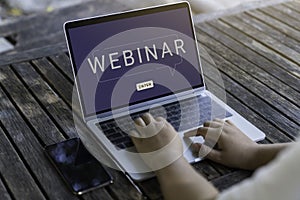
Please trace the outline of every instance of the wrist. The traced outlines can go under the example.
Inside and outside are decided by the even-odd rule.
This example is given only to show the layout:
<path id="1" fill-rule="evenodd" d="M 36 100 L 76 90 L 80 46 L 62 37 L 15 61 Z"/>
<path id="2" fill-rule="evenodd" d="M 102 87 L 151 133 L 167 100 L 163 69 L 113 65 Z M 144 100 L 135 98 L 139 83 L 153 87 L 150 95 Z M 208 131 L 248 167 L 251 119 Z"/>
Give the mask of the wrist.
<path id="1" fill-rule="evenodd" d="M 158 177 L 165 175 L 167 175 L 179 169 L 184 165 L 186 164 L 190 165 L 189 164 L 183 156 L 180 156 L 179 158 L 167 166 L 163 168 L 156 170 L 155 173 Z"/>
<path id="2" fill-rule="evenodd" d="M 254 170 L 260 166 L 258 166 L 259 160 L 259 159 L 261 159 L 260 151 L 261 153 L 261 148 L 260 144 L 254 143 L 256 144 L 251 145 L 245 152 L 243 161 L 245 162 L 241 162 L 241 166 L 240 167 L 241 169 L 250 170 Z"/>
<path id="3" fill-rule="evenodd" d="M 266 164 L 272 160 L 276 157 L 278 153 L 290 145 L 290 143 L 278 143 L 276 144 L 258 144 L 258 147 L 255 154 L 256 160 L 255 159 L 256 167 L 257 168 Z"/>

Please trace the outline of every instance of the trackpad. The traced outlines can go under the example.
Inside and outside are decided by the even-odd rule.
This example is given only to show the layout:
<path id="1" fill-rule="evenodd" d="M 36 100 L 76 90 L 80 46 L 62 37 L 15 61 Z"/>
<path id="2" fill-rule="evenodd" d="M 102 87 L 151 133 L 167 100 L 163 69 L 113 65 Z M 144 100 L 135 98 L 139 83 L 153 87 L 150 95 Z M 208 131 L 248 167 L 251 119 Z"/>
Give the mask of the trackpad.
<path id="1" fill-rule="evenodd" d="M 201 143 L 201 145 L 204 141 L 203 137 L 200 136 L 198 137 L 183 138 L 183 136 L 184 132 L 180 132 L 179 134 L 182 140 L 184 152 L 184 155 L 188 162 L 191 163 L 197 162 L 201 160 L 201 158 L 199 158 L 198 153 L 193 153 L 192 149 L 191 147 L 192 143 Z"/>

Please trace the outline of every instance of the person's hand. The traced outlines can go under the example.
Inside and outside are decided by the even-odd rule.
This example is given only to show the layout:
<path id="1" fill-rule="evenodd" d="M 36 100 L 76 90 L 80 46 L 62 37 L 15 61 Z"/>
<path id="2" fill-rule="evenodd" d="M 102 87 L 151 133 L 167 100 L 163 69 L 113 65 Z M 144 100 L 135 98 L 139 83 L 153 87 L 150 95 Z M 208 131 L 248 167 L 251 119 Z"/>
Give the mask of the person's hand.
<path id="1" fill-rule="evenodd" d="M 175 130 L 164 118 L 160 117 L 154 119 L 152 115 L 146 112 L 142 117 L 135 119 L 136 132 L 135 130 L 130 133 L 132 140 L 135 145 L 137 150 L 140 154 L 142 158 L 145 162 L 151 169 L 155 171 L 164 167 L 165 167 L 175 161 L 182 156 L 183 152 L 183 148 L 181 140 L 178 134 Z"/>
<path id="2" fill-rule="evenodd" d="M 248 169 L 248 170 L 256 168 L 256 153 L 258 148 L 258 144 L 254 142 L 249 138 L 229 120 L 224 121 L 219 119 L 215 119 L 215 120 L 204 123 L 204 126 L 196 130 L 185 133 L 185 137 L 198 136 L 202 136 L 206 141 L 202 144 L 196 143 L 192 144 L 192 148 L 195 152 L 199 152 L 200 156 L 205 156 L 209 159 L 215 162 L 231 167 L 244 169 Z M 217 149 L 212 148 L 216 144 Z"/>

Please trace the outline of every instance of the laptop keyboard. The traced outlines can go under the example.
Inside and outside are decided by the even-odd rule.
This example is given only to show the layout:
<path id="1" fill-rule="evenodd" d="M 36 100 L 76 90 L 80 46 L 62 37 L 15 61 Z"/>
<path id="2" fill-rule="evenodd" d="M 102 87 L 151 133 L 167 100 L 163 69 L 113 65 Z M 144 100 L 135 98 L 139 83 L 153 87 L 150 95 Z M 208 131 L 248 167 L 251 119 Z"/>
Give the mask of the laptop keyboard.
<path id="1" fill-rule="evenodd" d="M 107 121 L 98 123 L 97 122 L 96 126 L 101 129 L 107 138 L 114 144 L 117 149 L 122 149 L 129 148 L 134 146 L 128 134 L 130 130 L 136 129 L 135 128 L 133 120 L 146 112 L 150 112 L 154 117 L 165 117 L 170 124 L 178 131 L 182 131 L 196 127 L 200 126 L 206 121 L 218 118 L 222 119 L 233 115 L 224 109 L 224 108 L 207 96 L 203 97 L 200 96 L 171 103 L 161 106 L 155 107 L 150 110 L 144 110 L 130 115 Z"/>

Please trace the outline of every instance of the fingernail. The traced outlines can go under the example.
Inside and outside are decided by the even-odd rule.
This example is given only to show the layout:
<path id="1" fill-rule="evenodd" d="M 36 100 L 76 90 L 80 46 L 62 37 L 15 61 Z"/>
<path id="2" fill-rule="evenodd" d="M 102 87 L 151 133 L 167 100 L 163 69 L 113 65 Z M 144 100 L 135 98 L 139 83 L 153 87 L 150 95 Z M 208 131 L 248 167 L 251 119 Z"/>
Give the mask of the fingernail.
<path id="1" fill-rule="evenodd" d="M 138 139 L 139 135 L 138 132 L 134 130 L 133 130 L 129 132 L 129 135 L 133 137 L 137 137 Z"/>

